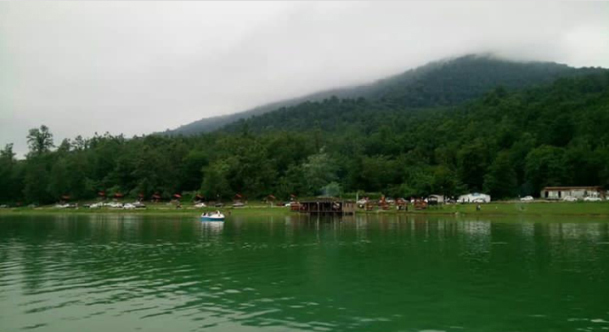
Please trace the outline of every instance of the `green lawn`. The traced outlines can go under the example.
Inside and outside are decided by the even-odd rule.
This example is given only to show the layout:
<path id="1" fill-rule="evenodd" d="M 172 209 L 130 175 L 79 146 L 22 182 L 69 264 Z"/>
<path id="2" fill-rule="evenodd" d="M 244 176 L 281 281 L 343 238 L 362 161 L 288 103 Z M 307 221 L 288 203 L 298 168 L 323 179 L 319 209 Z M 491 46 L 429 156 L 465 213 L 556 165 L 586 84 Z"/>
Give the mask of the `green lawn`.
<path id="1" fill-rule="evenodd" d="M 463 204 L 447 205 L 440 207 L 430 207 L 429 209 L 420 211 L 410 211 L 407 213 L 426 214 L 465 214 L 494 215 L 602 215 L 609 216 L 609 202 L 603 202 L 507 202 L 496 202 L 485 204 L 480 204 L 481 209 L 477 212 L 475 204 Z"/>
<path id="2" fill-rule="evenodd" d="M 439 207 L 431 207 L 425 210 L 415 210 L 411 207 L 410 211 L 398 211 L 393 207 L 389 210 L 376 210 L 367 212 L 360 210 L 356 213 L 383 214 L 434 214 L 457 215 L 558 215 L 573 216 L 577 215 L 596 216 L 609 216 L 609 202 L 529 202 L 525 203 L 517 202 L 495 202 L 487 204 L 481 204 L 481 211 L 476 211 L 476 204 L 463 204 L 447 205 Z M 68 214 L 143 214 L 196 215 L 206 211 L 218 210 L 214 207 L 202 208 L 196 208 L 191 204 L 185 204 L 179 210 L 174 206 L 161 203 L 159 204 L 148 204 L 146 209 L 126 210 L 108 208 L 92 209 L 83 208 L 75 209 L 59 209 L 52 206 L 46 206 L 35 208 L 25 207 L 0 209 L 0 214 L 46 214 L 51 213 Z M 239 208 L 226 207 L 218 209 L 227 214 L 248 216 L 283 215 L 293 214 L 288 207 L 272 207 L 259 203 L 254 203 L 245 207 Z"/>

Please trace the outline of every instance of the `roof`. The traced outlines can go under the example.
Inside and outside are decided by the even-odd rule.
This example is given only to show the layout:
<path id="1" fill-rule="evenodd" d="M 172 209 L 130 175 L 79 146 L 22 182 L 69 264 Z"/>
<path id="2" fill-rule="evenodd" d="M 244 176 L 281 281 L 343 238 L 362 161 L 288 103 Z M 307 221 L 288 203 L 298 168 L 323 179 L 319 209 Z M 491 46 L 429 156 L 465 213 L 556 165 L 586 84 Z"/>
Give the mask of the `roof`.
<path id="1" fill-rule="evenodd" d="M 555 187 L 544 187 L 543 190 L 546 191 L 564 190 L 583 189 L 602 190 L 602 187 L 600 186 L 557 186 Z"/>

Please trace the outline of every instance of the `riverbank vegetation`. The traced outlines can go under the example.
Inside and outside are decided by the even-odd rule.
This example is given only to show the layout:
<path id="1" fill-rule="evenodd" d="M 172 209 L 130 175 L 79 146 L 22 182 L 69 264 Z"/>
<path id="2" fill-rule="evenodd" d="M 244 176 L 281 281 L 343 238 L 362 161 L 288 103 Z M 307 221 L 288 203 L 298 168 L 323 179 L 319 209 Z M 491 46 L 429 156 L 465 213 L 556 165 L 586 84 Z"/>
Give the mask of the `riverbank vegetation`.
<path id="1" fill-rule="evenodd" d="M 411 205 L 407 211 L 397 210 L 394 206 L 387 210 L 375 209 L 369 212 L 358 208 L 356 214 L 420 215 L 480 216 L 513 216 L 517 215 L 528 216 L 594 216 L 605 217 L 609 216 L 609 202 L 494 202 L 496 203 L 481 204 L 478 210 L 478 204 L 451 204 L 428 208 L 424 210 L 416 210 Z M 281 216 L 304 215 L 298 212 L 291 211 L 289 207 L 277 206 L 257 202 L 241 208 L 226 207 L 218 208 L 214 207 L 196 208 L 190 204 L 185 204 L 179 209 L 170 204 L 148 204 L 146 209 L 139 209 L 129 210 L 109 208 L 91 209 L 81 207 L 77 209 L 61 209 L 53 206 L 5 208 L 0 209 L 0 215 L 11 215 L 18 214 L 25 215 L 48 214 L 116 214 L 139 215 L 156 215 L 197 216 L 204 212 L 220 210 L 229 216 Z"/>
<path id="2" fill-rule="evenodd" d="M 327 194 L 341 195 L 346 192 L 378 192 L 395 197 L 404 197 L 443 194 L 451 196 L 474 191 L 489 193 L 495 199 L 537 194 L 542 187 L 550 185 L 609 185 L 609 74 L 602 73 L 583 77 L 562 78 L 550 85 L 519 91 L 496 88 L 479 99 L 454 106 L 407 108 L 397 98 L 372 100 L 330 98 L 320 102 L 308 102 L 238 122 L 216 132 L 189 137 L 152 135 L 128 139 L 121 135 L 96 135 L 90 138 L 65 139 L 55 148 L 51 130 L 43 126 L 28 132 L 30 150 L 24 160 L 17 160 L 9 143 L 0 153 L 0 204 L 50 204 L 68 195 L 71 200 L 88 200 L 96 198 L 99 192 L 118 193 L 133 199 L 141 195 L 148 200 L 154 193 L 165 199 L 186 191 L 199 192 L 208 200 L 229 200 L 237 193 L 251 200 L 273 195 L 287 201 L 292 193 L 300 197 Z"/>

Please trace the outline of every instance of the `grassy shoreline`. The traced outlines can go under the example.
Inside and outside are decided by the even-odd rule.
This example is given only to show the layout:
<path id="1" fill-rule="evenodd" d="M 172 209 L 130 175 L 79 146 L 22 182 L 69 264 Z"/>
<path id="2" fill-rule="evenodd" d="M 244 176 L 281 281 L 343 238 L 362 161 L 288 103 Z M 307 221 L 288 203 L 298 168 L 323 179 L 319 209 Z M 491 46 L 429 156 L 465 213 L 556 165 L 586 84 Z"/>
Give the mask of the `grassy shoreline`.
<path id="1" fill-rule="evenodd" d="M 388 210 L 378 210 L 370 211 L 358 210 L 356 214 L 431 215 L 493 215 L 504 216 L 522 215 L 559 216 L 604 216 L 609 217 L 609 202 L 495 202 L 481 205 L 481 210 L 477 212 L 475 204 L 465 204 L 447 205 L 440 207 L 432 207 L 426 210 L 397 211 L 394 207 Z M 126 210 L 108 208 L 92 209 L 85 208 L 71 209 L 61 209 L 50 206 L 32 208 L 24 207 L 0 209 L 0 215 L 23 214 L 114 214 L 137 215 L 197 215 L 205 211 L 212 211 L 217 209 L 212 207 L 204 208 L 196 208 L 191 205 L 185 205 L 180 209 L 163 204 L 150 204 L 146 209 Z M 262 205 L 250 205 L 242 208 L 225 207 L 219 209 L 225 213 L 236 216 L 263 216 L 292 215 L 297 214 L 286 207 L 273 207 Z"/>

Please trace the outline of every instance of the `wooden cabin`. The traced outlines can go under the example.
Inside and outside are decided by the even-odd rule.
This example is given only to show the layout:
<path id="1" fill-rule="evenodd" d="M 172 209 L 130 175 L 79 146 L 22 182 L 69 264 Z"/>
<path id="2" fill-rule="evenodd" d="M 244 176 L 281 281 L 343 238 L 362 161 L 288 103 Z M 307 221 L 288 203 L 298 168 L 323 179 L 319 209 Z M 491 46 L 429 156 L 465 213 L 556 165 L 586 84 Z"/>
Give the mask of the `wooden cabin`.
<path id="1" fill-rule="evenodd" d="M 299 212 L 301 210 L 302 206 L 299 202 L 293 201 L 290 204 L 290 210 L 294 212 Z"/>
<path id="2" fill-rule="evenodd" d="M 372 201 L 367 201 L 364 206 L 365 210 L 368 211 L 373 211 L 375 209 L 376 203 Z"/>
<path id="3" fill-rule="evenodd" d="M 397 210 L 399 210 L 408 211 L 408 207 L 409 203 L 407 200 L 400 198 L 399 197 L 396 201 L 396 206 Z"/>
<path id="4" fill-rule="evenodd" d="M 355 213 L 356 207 L 355 202 L 342 200 L 333 198 L 318 198 L 318 199 L 300 202 L 300 212 L 304 213 L 315 214 L 347 215 L 351 215 Z"/>
<path id="5" fill-rule="evenodd" d="M 424 199 L 415 199 L 414 204 L 413 203 L 415 210 L 422 210 L 427 209 L 428 205 L 428 201 L 427 203 Z"/>

